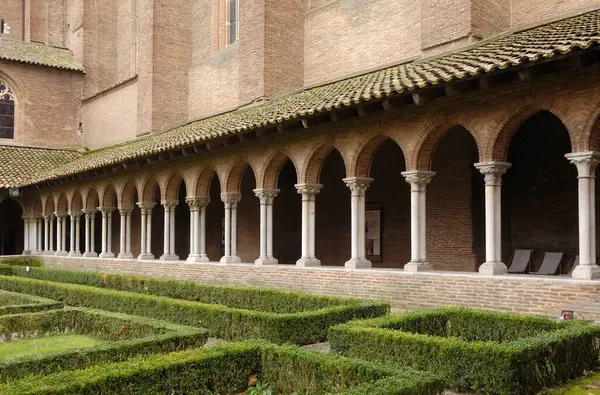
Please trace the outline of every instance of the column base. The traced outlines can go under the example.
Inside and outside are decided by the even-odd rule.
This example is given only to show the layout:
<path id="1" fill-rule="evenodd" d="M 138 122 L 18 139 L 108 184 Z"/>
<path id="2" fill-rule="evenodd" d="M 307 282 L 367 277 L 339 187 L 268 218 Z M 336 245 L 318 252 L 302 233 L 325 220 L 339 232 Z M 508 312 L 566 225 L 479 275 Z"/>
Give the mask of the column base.
<path id="1" fill-rule="evenodd" d="M 83 255 L 78 251 L 74 252 L 70 252 L 69 251 L 68 256 L 73 257 L 80 257 Z"/>
<path id="2" fill-rule="evenodd" d="M 372 268 L 372 262 L 364 258 L 353 257 L 345 263 L 345 267 L 351 269 L 365 269 Z"/>
<path id="3" fill-rule="evenodd" d="M 51 250 L 45 250 L 43 253 L 43 255 L 55 255 L 55 252 L 57 251 Z"/>
<path id="4" fill-rule="evenodd" d="M 110 252 L 103 252 L 99 254 L 100 259 L 101 258 L 113 258 L 115 257 L 114 253 Z"/>
<path id="5" fill-rule="evenodd" d="M 261 266 L 271 266 L 278 265 L 278 260 L 274 258 L 262 257 L 260 257 L 254 261 L 255 264 Z"/>
<path id="6" fill-rule="evenodd" d="M 479 273 L 483 275 L 504 275 L 508 273 L 508 269 L 506 265 L 502 262 L 486 262 L 479 266 Z"/>
<path id="7" fill-rule="evenodd" d="M 191 263 L 204 263 L 209 262 L 209 258 L 207 256 L 195 255 L 190 255 L 186 260 L 186 262 Z"/>
<path id="8" fill-rule="evenodd" d="M 303 257 L 296 261 L 296 266 L 301 267 L 316 267 L 321 266 L 321 262 L 319 259 L 312 257 L 314 258 L 312 258 Z"/>
<path id="9" fill-rule="evenodd" d="M 572 271 L 572 278 L 583 279 L 596 279 L 600 278 L 600 266 L 595 264 L 589 265 L 582 265 L 581 263 Z"/>
<path id="10" fill-rule="evenodd" d="M 145 253 L 143 254 L 139 254 L 137 258 L 139 260 L 154 260 L 155 258 L 155 256 L 153 254 L 149 253 Z"/>
<path id="11" fill-rule="evenodd" d="M 117 256 L 117 258 L 122 259 L 133 259 L 133 254 L 131 253 L 119 253 Z"/>
<path id="12" fill-rule="evenodd" d="M 179 260 L 179 256 L 174 254 L 164 254 L 158 258 L 160 259 L 158 260 L 165 261 L 177 261 Z"/>
<path id="13" fill-rule="evenodd" d="M 433 266 L 431 263 L 427 262 L 415 262 L 411 261 L 406 264 L 405 265 L 403 270 L 406 272 L 418 272 L 429 271 L 433 271 Z"/>
<path id="14" fill-rule="evenodd" d="M 21 255 L 31 255 L 31 251 L 29 250 L 24 250 Z"/>
<path id="15" fill-rule="evenodd" d="M 83 255 L 83 257 L 98 257 L 98 254 L 95 252 L 84 252 Z"/>
<path id="16" fill-rule="evenodd" d="M 39 256 L 44 254 L 44 252 L 42 251 L 34 251 L 30 254 L 32 255 Z"/>
<path id="17" fill-rule="evenodd" d="M 66 251 L 57 251 L 53 254 L 56 256 L 68 256 L 68 252 Z"/>
<path id="18" fill-rule="evenodd" d="M 231 255 L 229 256 L 224 256 L 220 259 L 220 263 L 241 263 L 241 259 L 239 256 Z"/>

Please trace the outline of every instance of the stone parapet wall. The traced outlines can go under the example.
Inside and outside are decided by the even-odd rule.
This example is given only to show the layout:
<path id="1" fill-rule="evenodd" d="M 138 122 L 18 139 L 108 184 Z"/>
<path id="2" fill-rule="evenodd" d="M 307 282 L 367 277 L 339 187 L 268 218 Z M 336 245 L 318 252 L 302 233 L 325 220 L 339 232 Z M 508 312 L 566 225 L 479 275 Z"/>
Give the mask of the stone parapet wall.
<path id="1" fill-rule="evenodd" d="M 132 260 L 43 257 L 45 267 L 73 270 L 82 270 L 154 277 L 164 277 L 197 281 L 210 284 L 263 287 L 328 295 L 379 299 L 391 302 L 393 310 L 399 310 L 454 305 L 557 317 L 562 310 L 574 310 L 577 317 L 600 322 L 600 280 L 576 280 L 568 277 L 528 276 L 515 275 L 487 277 L 474 273 L 437 272 L 409 273 L 393 269 L 349 270 L 331 267 L 307 268 L 292 266 L 261 267 L 249 264 L 225 264 L 213 263 L 199 264 L 151 262 L 144 262 Z"/>

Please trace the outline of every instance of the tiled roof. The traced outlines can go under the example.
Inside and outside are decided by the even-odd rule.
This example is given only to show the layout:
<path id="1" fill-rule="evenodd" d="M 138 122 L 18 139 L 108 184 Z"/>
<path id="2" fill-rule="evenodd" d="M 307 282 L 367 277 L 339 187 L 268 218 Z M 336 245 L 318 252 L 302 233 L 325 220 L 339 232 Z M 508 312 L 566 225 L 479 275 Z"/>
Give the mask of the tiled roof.
<path id="1" fill-rule="evenodd" d="M 39 176 L 39 173 L 44 172 L 62 165 L 79 157 L 79 153 L 71 151 L 31 148 L 8 146 L 0 146 L 0 188 L 8 188 L 21 186 L 27 180 Z"/>
<path id="2" fill-rule="evenodd" d="M 8 60 L 38 65 L 70 70 L 79 71 L 83 70 L 82 66 L 76 63 L 70 51 L 35 42 L 25 42 L 8 39 L 0 39 L 0 59 Z"/>
<path id="3" fill-rule="evenodd" d="M 300 118 L 396 93 L 400 94 L 465 78 L 554 57 L 578 49 L 584 49 L 600 41 L 600 9 L 583 15 L 550 24 L 483 44 L 477 47 L 431 60 L 400 65 L 296 93 L 272 101 L 263 105 L 220 115 L 187 124 L 169 131 L 86 154 L 76 160 L 53 169 L 30 179 L 30 184 L 51 180 L 106 166 L 111 166 L 122 162 L 155 154 L 205 141 L 277 124 L 287 120 Z"/>

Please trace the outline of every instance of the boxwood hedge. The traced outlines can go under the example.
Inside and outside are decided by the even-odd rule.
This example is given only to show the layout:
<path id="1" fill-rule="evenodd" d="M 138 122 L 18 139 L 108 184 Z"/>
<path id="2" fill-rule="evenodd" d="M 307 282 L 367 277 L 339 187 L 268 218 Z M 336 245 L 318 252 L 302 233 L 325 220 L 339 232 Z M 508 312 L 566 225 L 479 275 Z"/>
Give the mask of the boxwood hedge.
<path id="1" fill-rule="evenodd" d="M 0 316 L 0 342 L 65 333 L 84 334 L 107 341 L 96 346 L 38 355 L 30 355 L 14 358 L 0 358 L 0 381 L 6 381 L 32 374 L 46 374 L 66 369 L 77 369 L 103 362 L 121 361 L 136 355 L 149 355 L 154 353 L 174 351 L 203 345 L 208 337 L 208 332 L 202 329 L 168 323 L 147 318 L 80 308 L 68 308 L 61 310 Z"/>
<path id="2" fill-rule="evenodd" d="M 306 393 L 431 395 L 441 393 L 445 384 L 441 379 L 429 373 L 416 371 L 406 368 L 399 368 L 300 349 L 295 347 L 253 342 L 243 342 L 219 346 L 208 349 L 197 349 L 133 359 L 120 363 L 102 365 L 79 371 L 64 372 L 44 377 L 39 376 L 6 385 L 0 386 L 0 392 L 5 395 L 46 394 L 76 394 L 169 393 L 240 393 L 247 389 L 249 376 L 258 375 L 259 379 L 272 385 L 273 393 Z"/>
<path id="3" fill-rule="evenodd" d="M 48 299 L 35 296 L 16 293 L 0 290 L 0 316 L 10 314 L 15 314 L 63 308 L 63 303 Z"/>
<path id="4" fill-rule="evenodd" d="M 507 394 L 534 394 L 544 387 L 558 384 L 594 369 L 598 361 L 600 345 L 600 327 L 582 321 L 556 322 L 546 318 L 457 308 L 426 311 L 353 322 L 332 327 L 329 331 L 329 339 L 333 351 L 347 356 L 391 363 L 434 372 L 443 376 L 456 388 L 482 390 L 488 393 Z"/>
<path id="5" fill-rule="evenodd" d="M 181 324 L 203 327 L 209 329 L 214 336 L 226 339 L 263 339 L 276 343 L 308 344 L 326 340 L 328 327 L 357 318 L 371 318 L 389 313 L 389 304 L 382 302 L 317 296 L 263 289 L 207 286 L 185 281 L 150 279 L 123 276 L 106 278 L 106 283 L 117 289 L 125 289 L 127 282 L 131 284 L 129 288 L 144 292 L 128 292 L 68 283 L 62 283 L 9 276 L 0 276 L 0 288 L 20 292 L 28 293 L 51 298 L 72 306 L 81 306 L 152 317 Z M 72 275 L 71 280 L 88 284 L 102 276 L 94 273 L 65 272 Z M 33 276 L 50 278 L 62 276 L 65 271 L 37 270 L 32 269 Z M 227 305 L 219 303 L 220 297 Z M 155 296 L 150 293 L 169 296 Z"/>

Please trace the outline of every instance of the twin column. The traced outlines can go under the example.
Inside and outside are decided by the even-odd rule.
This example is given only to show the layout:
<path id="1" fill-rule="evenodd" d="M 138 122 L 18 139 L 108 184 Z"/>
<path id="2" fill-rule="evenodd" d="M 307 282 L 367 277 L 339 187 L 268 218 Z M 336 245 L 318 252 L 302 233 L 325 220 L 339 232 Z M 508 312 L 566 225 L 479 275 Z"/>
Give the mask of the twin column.
<path id="1" fill-rule="evenodd" d="M 274 258 L 273 253 L 273 204 L 275 197 L 280 193 L 278 189 L 263 189 L 254 189 L 255 195 L 259 198 L 260 204 L 260 257 L 254 261 L 258 265 L 274 265 L 278 264 L 278 260 Z"/>
<path id="2" fill-rule="evenodd" d="M 162 204 L 164 208 L 164 253 L 159 259 L 165 261 L 170 261 L 179 260 L 179 257 L 175 253 L 175 209 L 178 204 L 178 201 L 163 201 Z"/>
<path id="3" fill-rule="evenodd" d="M 237 206 L 241 198 L 240 193 L 224 193 L 220 195 L 225 206 L 224 233 L 224 255 L 219 262 L 223 263 L 238 263 L 242 261 L 237 254 Z"/>
<path id="4" fill-rule="evenodd" d="M 209 259 L 206 253 L 206 239 L 205 235 L 206 225 L 206 209 L 210 201 L 210 198 L 203 198 L 194 197 L 185 199 L 190 208 L 190 254 L 187 259 L 187 262 L 195 263 L 198 262 L 208 262 Z"/>

